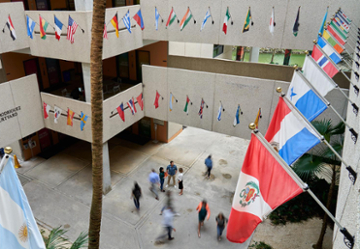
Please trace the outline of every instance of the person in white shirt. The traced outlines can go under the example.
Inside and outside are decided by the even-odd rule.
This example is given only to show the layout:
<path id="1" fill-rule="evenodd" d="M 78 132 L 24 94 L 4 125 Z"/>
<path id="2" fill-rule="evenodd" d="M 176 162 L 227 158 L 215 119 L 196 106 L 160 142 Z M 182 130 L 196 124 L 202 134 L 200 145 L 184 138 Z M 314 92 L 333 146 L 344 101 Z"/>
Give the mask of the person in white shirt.
<path id="1" fill-rule="evenodd" d="M 180 191 L 179 195 L 183 195 L 183 169 L 181 168 L 180 167 L 179 172 L 180 172 L 177 177 L 178 183 L 178 184 Z"/>
<path id="2" fill-rule="evenodd" d="M 173 240 L 174 238 L 175 237 L 171 237 L 172 230 L 173 231 L 177 232 L 175 228 L 173 228 L 173 222 L 174 214 L 171 208 L 172 207 L 166 207 L 166 208 L 163 213 L 163 219 L 162 223 L 165 229 L 167 234 L 160 235 L 156 240 L 158 241 L 161 240 L 166 237 L 166 235 L 168 236 L 168 240 Z"/>

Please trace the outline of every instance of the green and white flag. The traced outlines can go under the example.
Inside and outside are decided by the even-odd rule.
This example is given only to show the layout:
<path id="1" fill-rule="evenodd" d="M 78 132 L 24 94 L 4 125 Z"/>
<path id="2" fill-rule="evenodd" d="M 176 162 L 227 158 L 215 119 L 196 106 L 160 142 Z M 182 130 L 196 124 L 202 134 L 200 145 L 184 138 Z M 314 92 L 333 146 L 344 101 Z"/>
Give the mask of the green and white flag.
<path id="1" fill-rule="evenodd" d="M 188 106 L 190 102 L 190 98 L 189 100 L 188 95 L 186 101 L 186 102 L 184 110 L 184 113 L 185 111 L 188 116 Z"/>
<path id="2" fill-rule="evenodd" d="M 181 32 L 188 23 L 191 19 L 192 18 L 192 14 L 190 10 L 190 8 L 188 8 L 186 13 L 182 19 L 180 25 L 180 30 Z"/>
<path id="3" fill-rule="evenodd" d="M 174 11 L 172 7 L 167 23 L 166 24 L 166 28 L 172 24 L 174 22 L 177 17 L 175 12 Z"/>

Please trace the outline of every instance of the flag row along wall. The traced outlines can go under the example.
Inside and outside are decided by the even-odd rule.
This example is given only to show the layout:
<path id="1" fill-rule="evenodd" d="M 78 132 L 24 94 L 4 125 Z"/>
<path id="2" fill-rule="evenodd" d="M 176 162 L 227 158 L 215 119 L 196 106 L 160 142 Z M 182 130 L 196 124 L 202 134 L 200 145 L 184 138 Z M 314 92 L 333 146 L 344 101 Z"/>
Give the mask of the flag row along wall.
<path id="1" fill-rule="evenodd" d="M 279 94 L 274 90 L 280 86 L 286 93 L 289 86 L 287 82 L 221 74 L 161 67 L 149 66 L 143 65 L 144 103 L 145 116 L 167 121 L 200 128 L 247 139 L 251 137 L 248 129 L 248 125 L 256 120 L 260 107 L 262 117 L 259 121 L 258 125 L 261 132 L 265 134 L 271 118 L 277 104 Z M 327 99 L 335 100 L 333 104 L 340 114 L 344 115 L 346 111 L 346 100 L 339 91 L 332 90 L 327 96 Z M 330 110 L 326 110 L 318 119 L 330 118 L 335 122 L 340 121 Z M 239 124 L 234 124 L 239 104 L 241 108 L 239 115 Z M 156 106 L 156 97 L 158 92 L 159 96 Z M 203 99 L 205 107 L 201 108 Z M 188 98 L 190 103 L 186 106 Z M 218 119 L 219 115 L 221 109 L 220 120 Z M 202 108 L 201 117 L 199 116 Z"/>
<path id="2" fill-rule="evenodd" d="M 262 0 L 252 3 L 245 0 L 210 0 L 198 2 L 187 0 L 182 1 L 168 0 L 149 0 L 141 2 L 141 6 L 142 14 L 146 28 L 144 29 L 143 38 L 146 39 L 219 44 L 264 47 L 290 48 L 297 49 L 311 49 L 312 45 L 312 41 L 317 34 L 319 29 L 318 25 L 314 25 L 314 23 L 321 23 L 324 14 L 329 6 L 329 13 L 335 13 L 340 6 L 349 15 L 360 7 L 353 1 L 347 1 L 343 0 L 337 1 L 311 1 L 309 0 L 300 2 L 292 1 L 270 1 Z M 275 20 L 275 25 L 272 32 L 269 28 L 270 19 Z M 227 28 L 226 35 L 223 30 L 224 23 L 226 23 Z M 207 20 L 204 28 L 204 20 Z M 156 22 L 158 16 L 160 21 Z M 331 17 L 330 15 L 327 20 L 329 21 Z M 191 17 L 188 21 L 187 17 Z"/>

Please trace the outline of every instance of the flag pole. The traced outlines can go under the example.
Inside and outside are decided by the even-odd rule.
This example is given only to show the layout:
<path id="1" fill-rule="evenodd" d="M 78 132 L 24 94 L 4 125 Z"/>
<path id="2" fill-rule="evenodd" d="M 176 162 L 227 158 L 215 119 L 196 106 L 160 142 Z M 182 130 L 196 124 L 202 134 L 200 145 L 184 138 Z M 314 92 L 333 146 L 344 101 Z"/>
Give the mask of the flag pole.
<path id="1" fill-rule="evenodd" d="M 333 79 L 326 74 L 316 62 L 310 55 L 307 50 L 305 52 L 307 55 L 320 70 L 324 76 L 328 78 L 333 84 L 335 87 L 335 89 L 339 90 L 352 106 L 353 108 L 353 112 L 357 117 L 359 109 L 359 108 L 345 93 L 338 85 L 339 84 L 335 83 Z"/>
<path id="2" fill-rule="evenodd" d="M 348 165 L 336 151 L 324 138 L 313 126 L 303 115 L 292 102 L 287 99 L 282 91 L 281 87 L 279 87 L 275 90 L 282 95 L 281 96 L 284 100 L 287 103 L 295 110 L 296 110 L 298 114 L 302 117 L 309 126 L 313 128 L 314 132 L 316 132 L 319 137 L 321 137 L 321 142 L 322 142 L 328 146 L 329 148 L 339 159 L 346 167 L 346 168 L 349 172 L 349 179 L 353 182 L 353 186 L 355 184 L 357 177 L 357 172 L 354 171 L 350 165 Z"/>
<path id="3" fill-rule="evenodd" d="M 359 89 L 356 85 L 356 84 L 352 82 L 350 78 L 340 69 L 338 67 L 329 57 L 317 43 L 315 39 L 313 42 L 317 47 L 329 61 L 329 62 L 333 64 L 333 66 L 337 68 L 337 70 L 341 72 L 344 76 L 350 83 L 354 88 L 354 90 L 357 96 L 359 93 Z"/>
<path id="4" fill-rule="evenodd" d="M 311 190 L 308 185 L 308 184 L 303 181 L 288 165 L 284 160 L 274 149 L 271 145 L 264 137 L 255 127 L 255 123 L 251 123 L 250 125 L 249 123 L 249 128 L 253 130 L 253 133 L 277 160 L 282 167 L 289 175 L 298 185 L 300 187 L 305 191 L 309 193 L 311 197 L 315 200 L 324 211 L 334 222 L 339 228 L 341 233 L 343 233 L 344 237 L 344 243 L 351 249 L 353 248 L 354 244 L 355 236 L 353 236 L 348 232 L 346 228 L 341 225 L 340 223 L 323 204 Z"/>
<path id="5" fill-rule="evenodd" d="M 305 82 L 314 92 L 327 106 L 331 108 L 343 123 L 348 127 L 350 132 L 351 132 L 354 143 L 356 143 L 358 135 L 358 134 L 343 118 L 336 110 L 331 104 L 331 103 L 324 98 L 313 86 L 302 73 L 300 73 L 298 68 L 297 68 L 295 73 L 298 73 L 300 76 Z"/>

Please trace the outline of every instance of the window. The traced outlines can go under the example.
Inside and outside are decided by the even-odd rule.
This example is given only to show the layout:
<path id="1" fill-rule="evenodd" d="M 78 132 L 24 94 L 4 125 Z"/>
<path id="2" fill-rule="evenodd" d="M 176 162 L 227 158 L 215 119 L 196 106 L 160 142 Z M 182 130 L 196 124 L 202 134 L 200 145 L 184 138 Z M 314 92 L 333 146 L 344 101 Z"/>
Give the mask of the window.
<path id="1" fill-rule="evenodd" d="M 214 58 L 223 53 L 224 49 L 224 45 L 214 45 L 213 54 L 213 58 Z"/>

